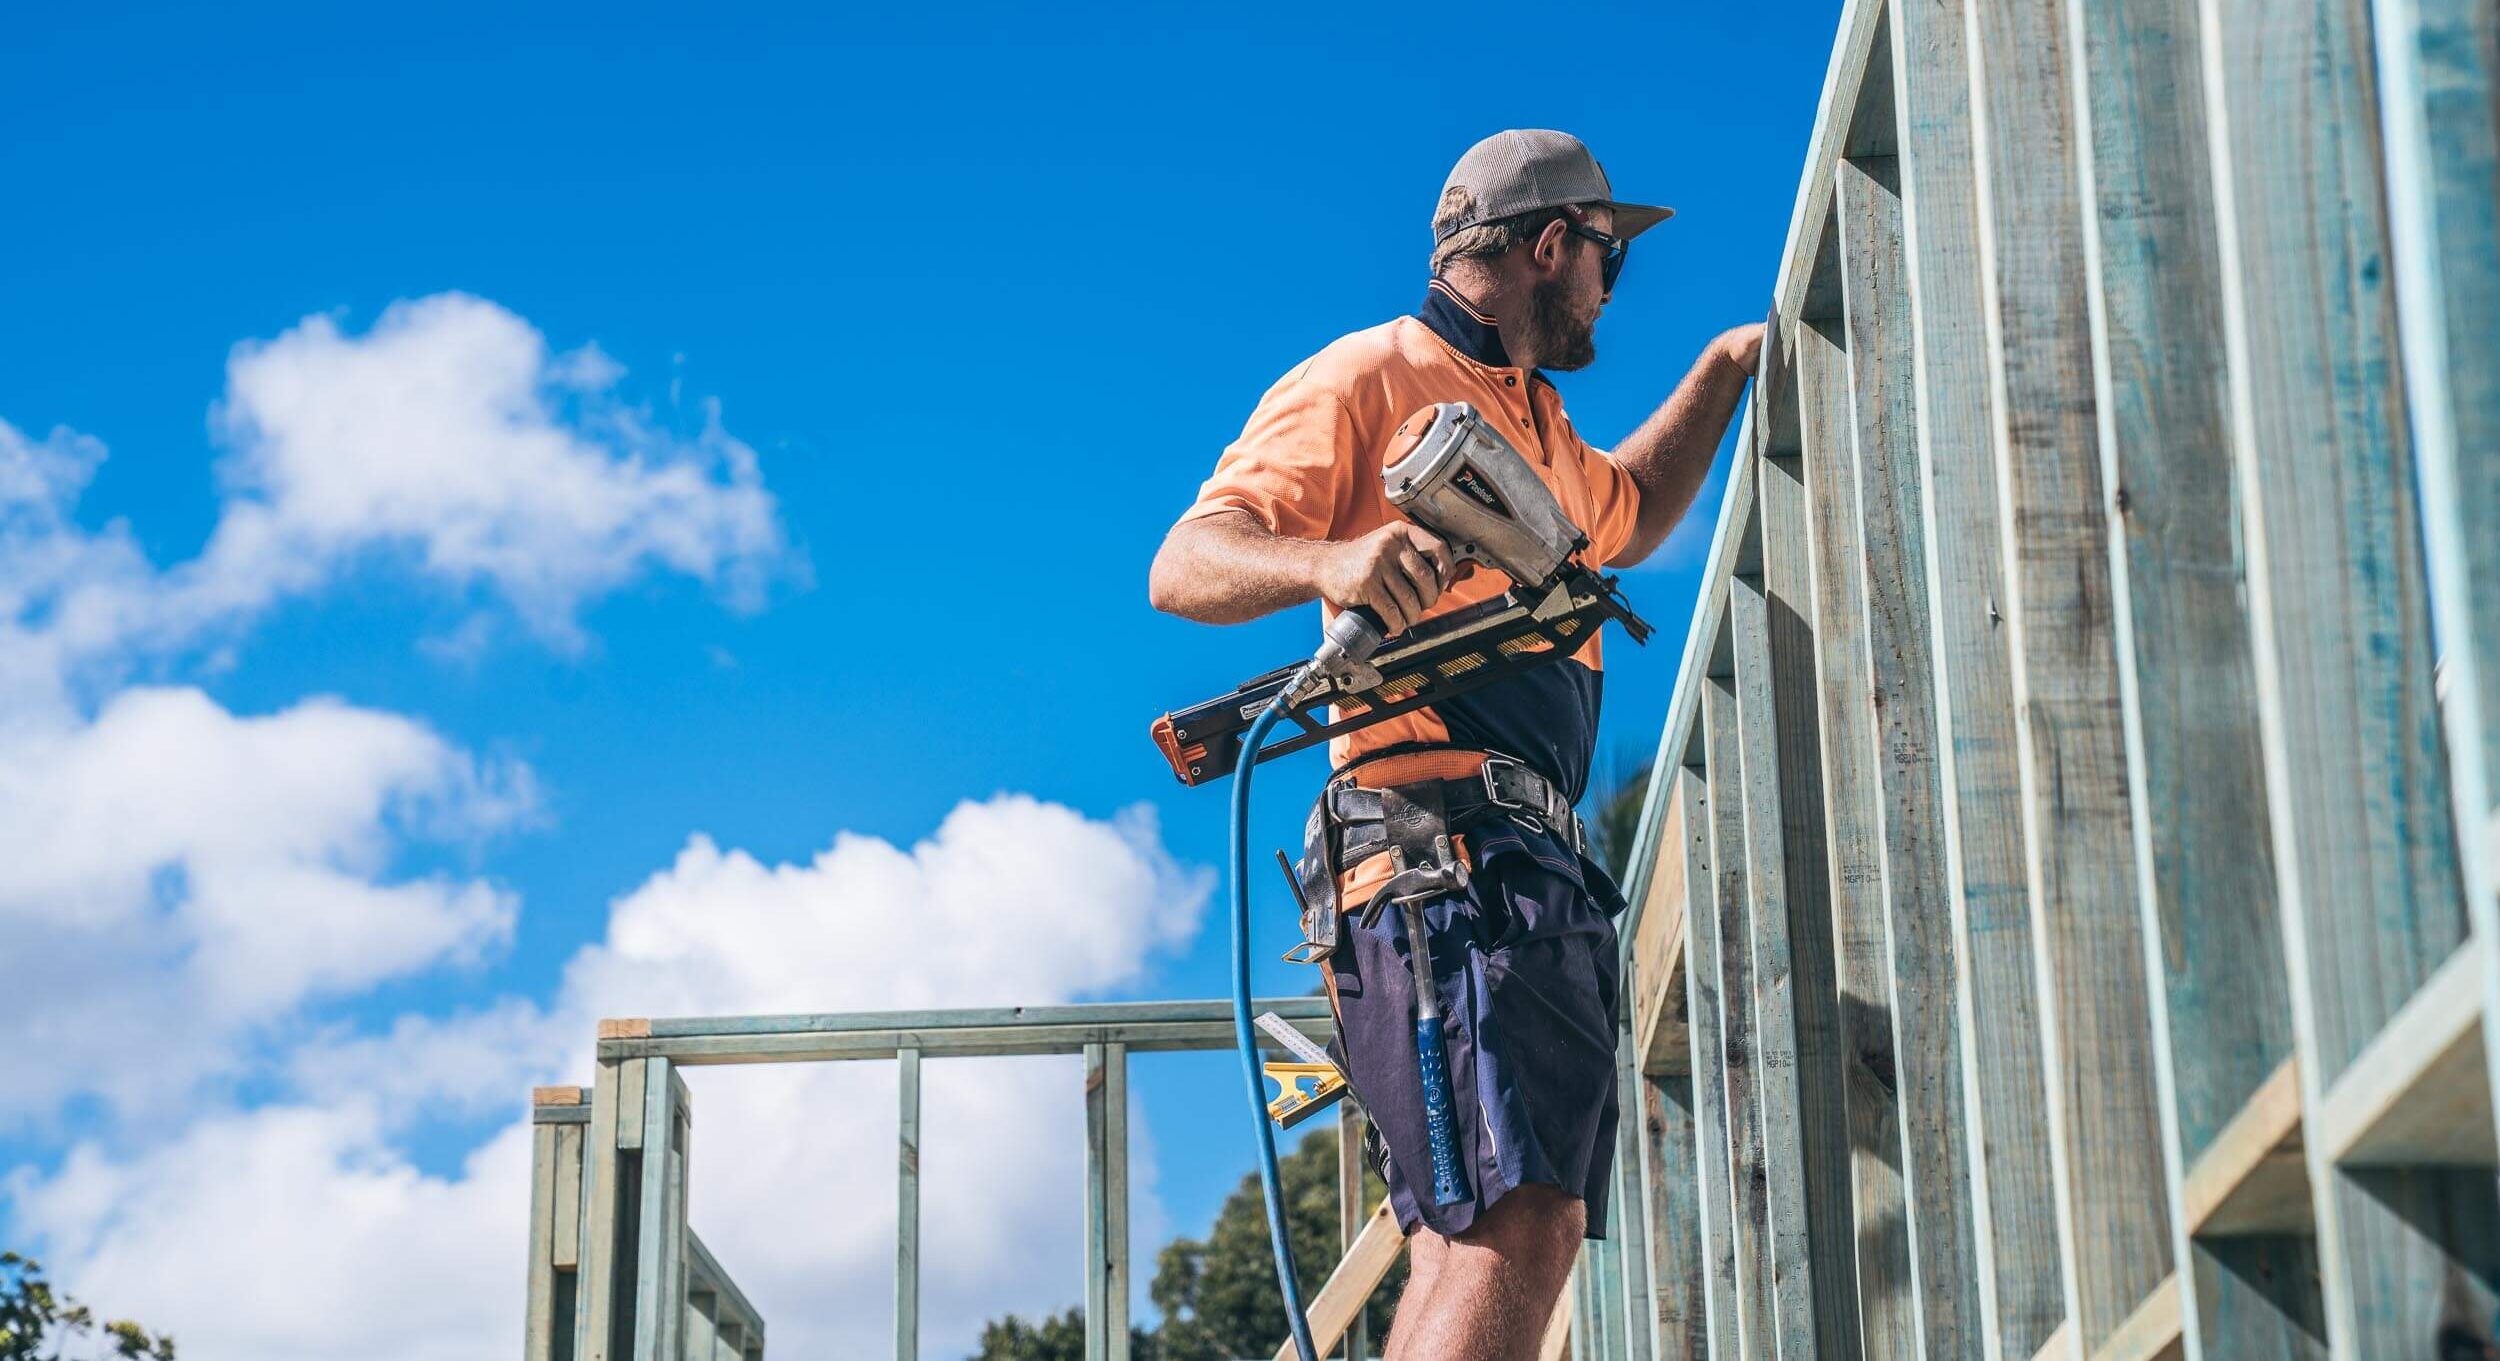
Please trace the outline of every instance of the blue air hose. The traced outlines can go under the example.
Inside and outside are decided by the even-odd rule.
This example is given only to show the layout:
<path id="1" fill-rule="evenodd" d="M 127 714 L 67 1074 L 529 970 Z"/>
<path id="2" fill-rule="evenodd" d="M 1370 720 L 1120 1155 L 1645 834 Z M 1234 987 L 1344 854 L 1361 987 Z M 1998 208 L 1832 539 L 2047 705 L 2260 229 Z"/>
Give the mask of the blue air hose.
<path id="1" fill-rule="evenodd" d="M 1277 1275 L 1286 1305 L 1290 1330 L 1301 1361 L 1319 1361 L 1320 1355 L 1313 1343 L 1288 1237 L 1273 1126 L 1268 1115 L 1266 1085 L 1252 1019 L 1248 866 L 1251 777 L 1261 745 L 1284 711 L 1287 697 L 1299 688 L 1298 682 L 1284 687 L 1247 730 L 1231 797 L 1230 857 L 1233 1014 L 1237 1041 L 1257 1133 L 1258 1164 Z"/>

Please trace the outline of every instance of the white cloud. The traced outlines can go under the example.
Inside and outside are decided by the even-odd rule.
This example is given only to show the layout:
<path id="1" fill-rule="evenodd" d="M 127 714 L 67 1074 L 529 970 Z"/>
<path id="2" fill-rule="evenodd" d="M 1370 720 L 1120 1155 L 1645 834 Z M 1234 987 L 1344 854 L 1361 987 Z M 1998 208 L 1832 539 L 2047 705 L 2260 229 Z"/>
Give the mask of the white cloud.
<path id="1" fill-rule="evenodd" d="M 335 1108 L 276 1107 L 195 1122 L 177 1140 L 138 1157 L 119 1161 L 82 1146 L 48 1179 L 20 1172 L 6 1182 L 17 1227 L 48 1245 L 54 1278 L 111 1316 L 130 1316 L 176 1337 L 185 1358 L 279 1361 L 388 1356 L 398 1361 L 466 1361 L 516 1348 L 528 1203 L 505 1192 L 515 1182 L 526 1185 L 530 1148 L 525 1128 L 508 1129 L 472 1152 L 454 1177 L 425 1176 L 389 1147 L 373 1111 L 353 1103 Z"/>
<path id="2" fill-rule="evenodd" d="M 347 336 L 329 317 L 311 317 L 275 340 L 236 349 L 218 419 L 232 450 L 221 471 L 230 500 L 195 573 L 183 582 L 186 601 L 200 613 L 248 610 L 281 593 L 302 590 L 344 560 L 374 548 L 404 551 L 418 571 L 451 585 L 488 587 L 545 637 L 576 643 L 578 606 L 655 567 L 716 584 L 736 606 L 759 604 L 765 577 L 784 556 L 781 528 L 751 449 L 722 430 L 715 414 L 690 438 L 668 432 L 611 392 L 624 370 L 594 348 L 551 357 L 543 335 L 505 308 L 456 292 L 390 306 L 365 336 Z"/>
<path id="3" fill-rule="evenodd" d="M 131 1158 L 82 1147 L 54 1177 L 18 1177 L 19 1222 L 38 1232 L 60 1277 L 85 1295 L 179 1333 L 187 1358 L 277 1361 L 345 1355 L 405 1361 L 506 1350 L 517 1333 L 526 1166 L 517 1125 L 494 1135 L 451 1177 L 420 1176 L 389 1146 L 387 1130 L 413 1112 L 467 1112 L 538 1082 L 585 1078 L 596 1017 L 1052 1003 L 1135 983 L 1194 931 L 1212 883 L 1172 862 L 1145 807 L 1103 822 L 1022 795 L 959 805 L 930 838 L 907 848 L 847 833 L 806 864 L 768 864 L 696 836 L 665 869 L 614 903 L 605 938 L 574 957 L 557 1000 L 545 1012 L 511 1001 L 461 1019 L 403 1021 L 386 1036 L 329 1039 L 298 1059 L 299 1103 L 192 1126 L 171 1146 Z M 804 1355 L 872 1354 L 889 1334 L 893 1218 L 894 1086 L 890 1064 L 691 1070 L 696 1109 L 692 1220 L 769 1318 L 776 1352 Z M 969 1346 L 981 1318 L 1062 1305 L 1077 1297 L 1083 1126 L 1074 1060 L 943 1060 L 930 1062 L 926 1083 L 924 1336 L 932 1353 Z M 275 1310 L 257 1292 L 299 1260 L 338 1306 Z M 1137 1175 L 1148 1231 L 1158 1226 L 1150 1162 Z M 234 1182 L 252 1186 L 259 1213 L 234 1214 Z M 390 1245 L 392 1268 L 366 1279 L 373 1244 Z M 429 1283 L 421 1300 L 401 1290 L 407 1280 Z"/>
<path id="4" fill-rule="evenodd" d="M 586 603 L 657 571 L 707 582 L 734 608 L 755 608 L 774 576 L 805 577 L 805 561 L 790 550 L 752 449 L 722 429 L 715 409 L 692 435 L 674 433 L 615 393 L 622 369 L 593 347 L 557 355 L 525 320 L 485 299 L 452 293 L 392 304 L 363 336 L 317 315 L 270 341 L 237 347 L 215 418 L 227 450 L 217 466 L 222 498 L 215 526 L 199 556 L 160 570 L 120 522 L 89 531 L 74 508 L 107 451 L 97 438 L 60 428 L 38 441 L 0 420 L 0 725 L 74 717 L 80 686 L 110 689 L 136 661 L 216 643 L 280 598 L 315 593 L 367 559 L 389 563 L 456 597 L 499 601 L 532 634 L 570 650 L 584 641 L 577 615 Z M 454 654 L 474 652 L 492 635 L 492 619 L 480 614 L 437 647 Z"/>
<path id="5" fill-rule="evenodd" d="M 756 604 L 766 577 L 795 565 L 750 450 L 709 418 L 695 435 L 674 435 L 615 393 L 622 369 L 593 347 L 557 355 L 527 322 L 487 300 L 446 294 L 393 305 L 361 336 L 322 316 L 234 352 L 216 422 L 226 444 L 216 525 L 198 557 L 160 569 L 124 523 L 82 524 L 77 504 L 107 453 L 100 440 L 62 428 L 38 439 L 0 421 L 0 1024 L 47 1041 L 20 1055 L 0 1096 L 0 1122 L 39 1115 L 72 1096 L 100 1094 L 125 1111 L 177 1104 L 304 1004 L 493 951 L 509 936 L 517 906 L 510 892 L 479 876 L 401 869 L 412 842 L 469 840 L 527 823 L 536 799 L 526 767 L 478 761 L 416 720 L 316 698 L 264 715 L 239 715 L 186 685 L 125 687 L 133 674 L 218 668 L 259 613 L 283 596 L 320 592 L 350 568 L 376 561 L 481 609 L 437 651 L 475 654 L 506 617 L 565 647 L 581 641 L 577 613 L 592 599 L 656 572 L 694 576 L 738 604 Z"/>
<path id="6" fill-rule="evenodd" d="M 416 719 L 319 698 L 245 715 L 178 681 L 240 643 L 265 609 L 377 565 L 478 610 L 429 650 L 471 657 L 513 626 L 570 649 L 592 601 L 657 573 L 693 577 L 739 607 L 796 563 L 749 449 L 711 420 L 683 435 L 617 398 L 621 368 L 592 347 L 558 355 L 522 318 L 477 298 L 448 294 L 393 306 L 360 335 L 323 316 L 233 354 L 215 425 L 225 446 L 215 527 L 195 558 L 160 568 L 123 523 L 82 524 L 76 508 L 105 447 L 68 429 L 36 439 L 0 422 L 0 1024 L 18 1038 L 0 1121 L 39 1126 L 81 1097 L 103 1097 L 108 1116 L 47 1171 L 28 1165 L 0 1179 L 12 1241 L 37 1248 L 73 1293 L 179 1334 L 191 1359 L 428 1361 L 508 1351 L 519 1328 L 526 1131 L 507 1124 L 450 1169 L 420 1168 L 401 1143 L 409 1129 L 510 1111 L 531 1082 L 585 1078 L 597 1016 L 1051 1003 L 1134 985 L 1194 931 L 1209 879 L 1173 864 L 1145 809 L 1100 821 L 1024 796 L 966 803 L 912 847 L 844 834 L 805 864 L 770 864 L 701 836 L 613 906 L 607 933 L 575 955 L 551 1001 L 501 997 L 459 1016 L 409 1015 L 380 1033 L 301 1029 L 314 1004 L 492 954 L 508 940 L 519 905 L 491 876 L 425 868 L 423 842 L 467 843 L 532 823 L 538 799 L 525 767 L 481 760 Z M 881 1348 L 890 1296 L 894 1078 L 882 1064 L 699 1071 L 695 1222 L 771 1316 L 778 1353 L 848 1354 Z M 935 1061 L 928 1072 L 926 1331 L 932 1351 L 968 1345 L 981 1317 L 1076 1296 L 1082 1128 L 1075 1061 Z M 203 1078 L 274 1079 L 277 1104 L 200 1113 Z M 269 1071 L 251 1056 L 292 1038 Z"/>
<path id="7" fill-rule="evenodd" d="M 440 874 L 394 877 L 392 859 L 411 834 L 474 835 L 526 819 L 534 799 L 526 772 L 481 765 L 417 722 L 321 698 L 270 716 L 239 719 L 194 689 L 146 687 L 121 691 L 85 726 L 0 737 L 0 934 L 9 946 L 0 1028 L 44 1031 L 52 1042 L 20 1052 L 0 1096 L 0 1114 L 41 1112 L 74 1093 L 99 1092 L 125 1107 L 157 1106 L 185 1095 L 196 1078 L 230 1065 L 242 1037 L 315 997 L 344 995 L 429 965 L 478 957 L 508 936 L 517 907 L 509 893 L 483 880 Z"/>

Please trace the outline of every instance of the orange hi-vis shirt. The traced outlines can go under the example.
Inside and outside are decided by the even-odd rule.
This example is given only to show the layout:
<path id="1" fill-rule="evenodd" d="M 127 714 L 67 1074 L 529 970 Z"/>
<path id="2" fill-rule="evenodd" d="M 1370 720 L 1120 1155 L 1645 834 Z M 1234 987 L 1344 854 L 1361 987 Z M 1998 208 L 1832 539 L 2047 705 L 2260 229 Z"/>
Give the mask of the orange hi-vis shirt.
<path id="1" fill-rule="evenodd" d="M 1640 493 L 1628 471 L 1577 435 L 1552 384 L 1540 373 L 1511 365 L 1493 320 L 1436 277 L 1419 312 L 1341 338 L 1286 374 L 1263 396 L 1238 439 L 1227 448 L 1184 519 L 1244 510 L 1278 536 L 1330 541 L 1355 539 L 1395 517 L 1380 478 L 1391 436 L 1410 415 L 1438 401 L 1466 401 L 1519 450 L 1591 543 L 1583 556 L 1602 567 L 1624 553 L 1634 536 Z M 1422 742 L 1501 752 L 1529 763 L 1577 800 L 1586 786 L 1596 735 L 1602 662 L 1600 640 L 1594 633 L 1573 657 L 1333 739 L 1332 764 L 1340 771 L 1384 748 Z M 1480 566 L 1438 597 L 1428 618 L 1501 594 L 1508 583 L 1500 574 Z"/>

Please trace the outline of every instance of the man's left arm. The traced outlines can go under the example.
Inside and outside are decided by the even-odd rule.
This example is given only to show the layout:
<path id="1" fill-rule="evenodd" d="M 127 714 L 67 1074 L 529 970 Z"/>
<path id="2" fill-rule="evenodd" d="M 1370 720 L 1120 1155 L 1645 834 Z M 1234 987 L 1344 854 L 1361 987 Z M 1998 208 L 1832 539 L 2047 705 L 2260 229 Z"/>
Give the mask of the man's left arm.
<path id="1" fill-rule="evenodd" d="M 1608 560 L 1608 566 L 1627 566 L 1643 560 L 1660 545 L 1696 499 L 1747 382 L 1758 366 L 1764 327 L 1757 322 L 1729 330 L 1714 339 L 1666 401 L 1611 453 L 1612 460 L 1626 472 L 1639 490 L 1637 518 L 1627 546 Z"/>

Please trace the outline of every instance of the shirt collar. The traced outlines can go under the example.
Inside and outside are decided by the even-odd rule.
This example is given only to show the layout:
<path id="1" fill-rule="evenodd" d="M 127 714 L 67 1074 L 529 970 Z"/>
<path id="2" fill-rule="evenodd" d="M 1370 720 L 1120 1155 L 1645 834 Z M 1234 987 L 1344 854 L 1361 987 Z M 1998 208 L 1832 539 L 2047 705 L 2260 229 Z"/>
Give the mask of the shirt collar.
<path id="1" fill-rule="evenodd" d="M 1507 353 L 1495 319 L 1471 303 L 1443 278 L 1435 275 L 1429 282 L 1426 297 L 1415 316 L 1458 353 L 1477 363 L 1492 368 L 1516 368 Z M 1546 381 L 1541 369 L 1532 374 L 1536 380 Z"/>

